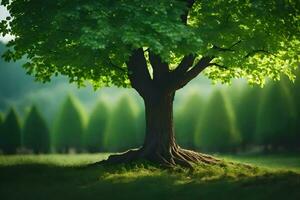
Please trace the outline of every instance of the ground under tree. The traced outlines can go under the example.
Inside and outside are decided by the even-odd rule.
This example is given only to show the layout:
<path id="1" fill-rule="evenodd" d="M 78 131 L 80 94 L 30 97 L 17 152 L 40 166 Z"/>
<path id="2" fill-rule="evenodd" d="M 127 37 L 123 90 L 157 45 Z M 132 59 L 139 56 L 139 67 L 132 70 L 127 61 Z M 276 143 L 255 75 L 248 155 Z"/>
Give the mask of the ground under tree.
<path id="1" fill-rule="evenodd" d="M 126 162 L 138 159 L 146 159 L 160 164 L 189 166 L 193 163 L 199 162 L 212 163 L 217 161 L 213 158 L 203 154 L 183 149 L 176 144 L 173 127 L 173 102 L 176 91 L 182 88 L 203 71 L 210 79 L 224 83 L 229 82 L 231 78 L 245 77 L 250 83 L 263 85 L 266 76 L 278 81 L 281 73 L 287 75 L 290 79 L 294 79 L 293 71 L 299 62 L 299 37 L 300 7 L 298 1 L 276 0 L 272 1 L 256 0 L 241 1 L 177 0 L 155 1 L 137 0 L 111 1 L 107 0 L 98 1 L 94 0 L 86 1 L 56 0 L 49 1 L 29 0 L 25 1 L 15 0 L 11 1 L 5 0 L 1 4 L 7 7 L 11 16 L 1 22 L 0 31 L 4 34 L 11 33 L 17 37 L 7 44 L 11 48 L 2 56 L 7 60 L 15 60 L 28 56 L 28 62 L 24 66 L 30 74 L 34 75 L 38 80 L 49 81 L 52 75 L 62 74 L 68 76 L 71 82 L 75 82 L 82 87 L 88 80 L 97 88 L 101 86 L 109 86 L 113 85 L 134 88 L 144 100 L 146 120 L 146 132 L 143 146 L 139 149 L 129 151 L 124 154 L 110 156 L 106 163 Z"/>

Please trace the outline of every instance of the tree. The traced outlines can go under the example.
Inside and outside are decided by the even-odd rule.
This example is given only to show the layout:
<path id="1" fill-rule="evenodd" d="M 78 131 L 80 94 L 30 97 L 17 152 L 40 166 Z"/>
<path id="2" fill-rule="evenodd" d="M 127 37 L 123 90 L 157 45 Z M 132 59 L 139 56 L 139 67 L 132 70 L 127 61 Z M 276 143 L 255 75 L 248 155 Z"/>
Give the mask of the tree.
<path id="1" fill-rule="evenodd" d="M 92 82 L 95 87 L 115 85 L 134 88 L 138 92 L 145 102 L 146 123 L 146 133 L 143 147 L 137 150 L 129 151 L 123 155 L 112 155 L 105 163 L 127 162 L 138 159 L 146 159 L 160 164 L 189 166 L 196 162 L 217 162 L 212 157 L 184 149 L 178 146 L 174 137 L 173 124 L 173 102 L 176 91 L 187 84 L 205 69 L 205 74 L 214 81 L 229 82 L 231 78 L 246 77 L 250 83 L 263 84 L 266 76 L 277 80 L 281 72 L 292 78 L 292 71 L 299 61 L 299 26 L 300 18 L 298 1 L 273 0 L 269 1 L 262 0 L 241 2 L 237 0 L 228 1 L 190 0 L 170 0 L 162 1 L 130 0 L 116 1 L 102 0 L 80 1 L 58 0 L 46 1 L 30 0 L 24 1 L 14 0 L 10 1 L 6 0 L 0 3 L 9 10 L 11 16 L 1 22 L 0 29 L 1 34 L 12 34 L 17 37 L 7 44 L 12 48 L 2 55 L 7 60 L 17 60 L 27 55 L 28 61 L 24 66 L 30 74 L 34 75 L 39 81 L 49 81 L 52 75 L 56 75 L 60 73 L 69 77 L 71 82 L 77 82 L 79 86 L 85 85 L 85 80 Z"/>
<path id="2" fill-rule="evenodd" d="M 278 83 L 269 85 L 266 89 L 264 95 L 263 93 L 261 104 L 260 102 L 257 120 L 256 141 L 268 149 L 271 148 L 276 151 L 280 147 L 284 147 L 288 149 L 292 147 L 296 139 L 296 134 L 293 127 L 296 124 L 297 116 L 294 99 L 292 95 L 291 88 L 287 87 L 286 81 L 284 80 Z"/>
<path id="3" fill-rule="evenodd" d="M 144 137 L 143 133 L 144 135 L 146 127 L 145 118 L 145 111 L 144 107 L 140 107 L 139 105 L 139 111 L 137 115 L 137 122 L 136 120 L 137 126 L 137 143 L 140 147 L 141 146 L 143 142 Z"/>
<path id="4" fill-rule="evenodd" d="M 4 142 L 2 137 L 3 131 L 2 127 L 4 119 L 3 120 L 3 116 L 1 112 L 0 115 L 0 153 L 1 153 L 3 145 L 3 141 Z"/>
<path id="5" fill-rule="evenodd" d="M 227 96 L 221 91 L 217 90 L 212 95 L 204 112 L 202 117 L 201 122 L 198 126 L 198 129 L 195 136 L 195 142 L 198 148 L 208 151 L 222 152 L 225 151 L 232 151 L 236 149 L 240 142 L 240 136 L 236 125 L 236 121 L 234 113 L 233 108 Z"/>
<path id="6" fill-rule="evenodd" d="M 3 116 L 1 112 L 0 115 L 0 128 L 3 122 Z"/>
<path id="7" fill-rule="evenodd" d="M 0 140 L 1 140 L 1 145 L 0 149 L 6 154 L 13 154 L 17 152 L 18 148 L 22 147 L 21 146 L 21 129 L 18 116 L 17 115 L 17 114 L 13 108 L 11 108 L 8 113 L 3 123 L 2 128 L 2 132 Z"/>
<path id="8" fill-rule="evenodd" d="M 30 111 L 25 120 L 23 131 L 23 146 L 27 149 L 31 150 L 35 153 L 49 153 L 50 149 L 50 137 L 49 130 L 46 123 L 36 106 L 32 106 L 31 110 Z"/>
<path id="9" fill-rule="evenodd" d="M 297 137 L 294 142 L 295 142 L 296 148 L 297 146 L 299 150 L 300 148 L 300 92 L 299 94 L 300 88 L 300 66 L 297 72 L 297 77 L 296 82 L 293 88 L 294 100 L 295 104 L 296 102 L 297 114 L 297 119 L 295 129 L 294 131 L 297 136 Z"/>
<path id="10" fill-rule="evenodd" d="M 82 151 L 82 144 L 84 129 L 84 115 L 79 103 L 74 97 L 68 96 L 63 104 L 59 114 L 56 120 L 54 130 L 54 144 L 56 151 L 61 152 L 66 152 L 72 149 L 78 151 Z"/>
<path id="11" fill-rule="evenodd" d="M 186 101 L 184 105 L 178 112 L 177 119 L 175 116 L 175 124 L 176 136 L 178 140 L 179 145 L 181 145 L 190 148 L 195 148 L 194 141 L 194 140 L 196 129 L 200 121 L 200 116 L 201 116 L 204 103 L 202 98 L 197 94 L 193 94 L 189 96 L 188 96 Z"/>
<path id="12" fill-rule="evenodd" d="M 260 102 L 260 95 L 262 91 L 262 89 L 258 87 L 244 87 L 244 91 L 242 92 L 242 96 L 240 97 L 238 102 L 236 106 L 235 105 L 235 110 L 237 121 L 237 125 L 239 129 L 242 139 L 242 147 L 245 149 L 255 144 L 255 135 L 258 109 Z"/>
<path id="13" fill-rule="evenodd" d="M 124 96 L 118 101 L 117 105 L 112 114 L 105 136 L 104 147 L 106 151 L 112 151 L 114 152 L 119 151 L 123 151 L 131 147 L 138 145 L 137 125 L 135 121 L 136 119 L 133 104 L 129 96 Z"/>
<path id="14" fill-rule="evenodd" d="M 104 102 L 103 103 L 102 101 L 97 104 L 92 113 L 89 120 L 85 136 L 85 148 L 90 152 L 96 152 L 103 151 L 104 139 L 104 134 L 107 127 L 108 120 L 109 116 L 109 112 L 107 107 Z"/>

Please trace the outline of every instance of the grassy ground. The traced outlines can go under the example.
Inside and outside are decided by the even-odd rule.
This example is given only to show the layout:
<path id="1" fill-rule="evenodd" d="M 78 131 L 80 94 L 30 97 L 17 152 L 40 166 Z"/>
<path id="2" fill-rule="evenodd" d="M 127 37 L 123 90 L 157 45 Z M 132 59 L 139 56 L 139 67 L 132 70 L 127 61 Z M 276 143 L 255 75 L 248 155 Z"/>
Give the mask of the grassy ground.
<path id="1" fill-rule="evenodd" d="M 300 155 L 294 155 L 244 156 L 234 156 L 222 155 L 225 161 L 218 165 L 212 166 L 201 165 L 197 167 L 192 171 L 179 168 L 171 170 L 163 170 L 154 166 L 144 164 L 126 165 L 110 167 L 85 167 L 85 165 L 107 157 L 107 154 L 95 154 L 91 155 L 58 155 L 36 156 L 0 156 L 0 199 L 87 199 L 183 199 L 195 199 L 199 200 L 204 199 L 230 199 L 291 199 L 300 200 Z M 252 165 L 237 164 L 237 162 L 245 162 Z"/>

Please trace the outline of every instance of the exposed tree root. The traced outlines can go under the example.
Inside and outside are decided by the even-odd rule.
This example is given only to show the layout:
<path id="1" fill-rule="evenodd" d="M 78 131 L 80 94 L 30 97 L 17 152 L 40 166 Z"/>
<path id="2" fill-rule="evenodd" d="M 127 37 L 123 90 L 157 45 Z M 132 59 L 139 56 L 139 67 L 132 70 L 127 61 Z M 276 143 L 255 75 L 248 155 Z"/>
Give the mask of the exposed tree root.
<path id="1" fill-rule="evenodd" d="M 160 165 L 164 167 L 171 167 L 178 166 L 190 168 L 193 168 L 193 164 L 198 164 L 202 163 L 209 164 L 217 164 L 220 160 L 208 155 L 189 150 L 183 149 L 177 146 L 176 148 L 172 148 L 172 150 L 166 153 L 166 152 L 162 153 L 154 151 L 148 151 L 143 148 L 130 150 L 124 153 L 111 155 L 108 159 L 95 163 L 95 165 L 110 165 L 117 164 L 128 163 L 140 160 L 146 160 Z"/>

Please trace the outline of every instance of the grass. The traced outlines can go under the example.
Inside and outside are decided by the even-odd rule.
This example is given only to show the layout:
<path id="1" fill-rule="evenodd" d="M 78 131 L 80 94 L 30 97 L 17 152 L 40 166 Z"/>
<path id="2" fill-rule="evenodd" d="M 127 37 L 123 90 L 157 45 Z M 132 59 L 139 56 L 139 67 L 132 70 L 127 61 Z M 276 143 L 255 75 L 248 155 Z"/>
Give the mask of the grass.
<path id="1" fill-rule="evenodd" d="M 300 199 L 300 155 L 241 156 L 234 156 L 222 155 L 225 161 L 218 165 L 211 166 L 203 165 L 197 166 L 194 171 L 178 168 L 171 170 L 161 169 L 155 166 L 143 163 L 138 163 L 130 165 L 122 165 L 110 167 L 84 167 L 88 164 L 106 158 L 109 154 L 90 154 L 86 155 L 48 155 L 32 156 L 28 155 L 24 156 L 0 156 L 0 199 L 93 199 L 175 199 L 195 199 L 199 200 L 204 199 L 257 199 Z M 238 162 L 245 162 L 253 165 L 238 164 Z"/>
<path id="2" fill-rule="evenodd" d="M 268 154 L 264 155 L 260 154 L 256 155 L 255 154 L 249 155 L 222 155 L 222 157 L 227 159 L 230 160 L 251 164 L 257 166 L 268 169 L 285 170 L 291 170 L 300 173 L 300 155 L 298 154 L 289 154 L 284 153 L 280 154 Z"/>

